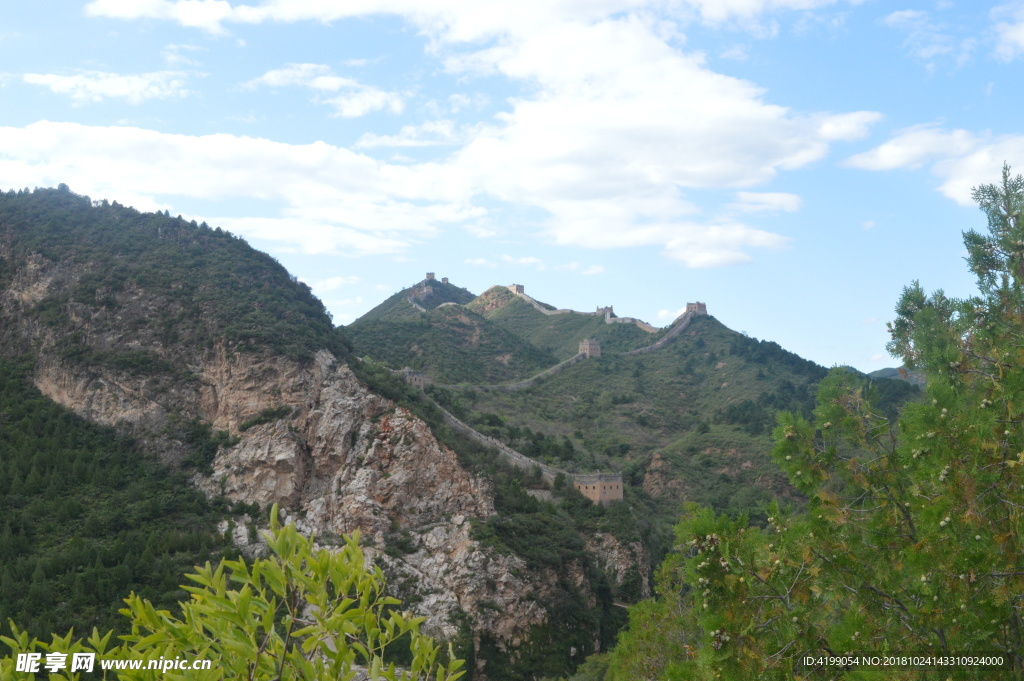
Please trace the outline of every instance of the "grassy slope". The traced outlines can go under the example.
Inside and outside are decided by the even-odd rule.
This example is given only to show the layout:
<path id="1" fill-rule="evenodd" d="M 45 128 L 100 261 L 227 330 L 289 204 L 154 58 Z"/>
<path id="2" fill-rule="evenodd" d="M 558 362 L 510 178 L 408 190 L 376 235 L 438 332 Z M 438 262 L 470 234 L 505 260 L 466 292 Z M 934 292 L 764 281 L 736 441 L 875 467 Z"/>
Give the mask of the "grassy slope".
<path id="1" fill-rule="evenodd" d="M 522 342 L 520 338 L 461 306 L 445 306 L 409 317 L 396 319 L 380 318 L 355 324 L 347 329 L 356 352 L 360 356 L 370 356 L 395 368 L 406 366 L 426 372 L 438 383 L 498 383 L 533 375 L 557 362 L 553 355 Z"/>
<path id="2" fill-rule="evenodd" d="M 601 343 L 602 351 L 619 352 L 649 345 L 657 340 L 661 334 L 653 334 L 643 331 L 631 324 L 606 324 L 602 316 L 575 314 L 544 315 L 527 302 L 496 286 L 469 305 L 470 309 L 480 310 L 485 317 L 499 326 L 515 333 L 538 348 L 552 353 L 561 361 L 577 354 L 579 341 L 588 338 L 597 338 Z"/>
<path id="3" fill-rule="evenodd" d="M 394 294 L 351 324 L 349 328 L 356 328 L 372 321 L 396 321 L 417 319 L 422 313 L 409 303 L 407 299 L 412 298 L 419 306 L 427 310 L 432 310 L 445 303 L 466 304 L 474 299 L 474 295 L 467 290 L 436 280 L 426 281 L 426 288 L 421 286 L 422 282 Z"/>
<path id="4" fill-rule="evenodd" d="M 750 511 L 771 497 L 792 497 L 792 492 L 768 455 L 777 410 L 810 413 L 817 383 L 827 370 L 782 349 L 778 344 L 751 339 L 728 329 L 712 317 L 698 317 L 678 339 L 656 352 L 630 357 L 607 355 L 580 363 L 527 390 L 516 392 L 447 392 L 440 396 L 480 428 L 517 446 L 524 442 L 523 430 L 536 442 L 538 432 L 573 446 L 550 447 L 549 463 L 577 470 L 612 469 L 625 471 L 627 481 L 663 499 L 663 508 L 673 512 L 680 502 L 693 499 L 721 510 Z M 875 389 L 881 399 L 880 407 L 894 413 L 895 406 L 917 392 L 903 381 L 877 380 Z"/>
<path id="5" fill-rule="evenodd" d="M 632 357 L 608 356 L 580 363 L 528 390 L 512 393 L 497 392 L 456 394 L 464 413 L 495 414 L 509 424 L 564 438 L 569 437 L 578 453 L 573 464 L 582 469 L 609 468 L 624 470 L 633 485 L 642 485 L 649 465 L 657 468 L 646 487 L 672 502 L 683 498 L 705 502 L 722 509 L 735 506 L 744 497 L 761 496 L 742 491 L 751 484 L 773 494 L 784 491 L 768 456 L 770 432 L 776 408 L 809 410 L 815 384 L 824 374 L 824 369 L 769 344 L 762 344 L 732 332 L 711 317 L 697 318 L 678 340 L 660 351 Z"/>

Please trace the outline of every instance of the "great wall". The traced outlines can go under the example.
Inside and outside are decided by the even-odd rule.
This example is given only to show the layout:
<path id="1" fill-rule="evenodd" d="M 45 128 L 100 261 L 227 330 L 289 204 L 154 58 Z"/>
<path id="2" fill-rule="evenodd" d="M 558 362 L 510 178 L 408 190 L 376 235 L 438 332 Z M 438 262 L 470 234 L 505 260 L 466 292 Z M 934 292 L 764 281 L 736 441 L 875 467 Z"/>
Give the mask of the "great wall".
<path id="1" fill-rule="evenodd" d="M 548 315 L 573 314 L 603 316 L 606 324 L 620 323 L 632 324 L 649 333 L 656 333 L 659 329 L 641 320 L 630 317 L 616 317 L 612 306 L 598 307 L 595 312 L 582 312 L 569 309 L 548 309 L 541 303 L 525 293 L 525 287 L 520 284 L 512 284 L 507 287 L 509 291 L 526 301 L 543 314 Z"/>
<path id="2" fill-rule="evenodd" d="M 406 368 L 392 372 L 401 376 L 404 381 L 417 387 L 441 411 L 444 422 L 458 432 L 471 439 L 498 452 L 512 466 L 526 470 L 539 470 L 542 479 L 551 486 L 559 475 L 572 482 L 579 491 L 593 502 L 606 505 L 623 499 L 622 473 L 598 473 L 576 474 L 561 470 L 530 458 L 496 439 L 481 433 L 457 418 L 426 394 L 426 388 L 433 384 L 427 374 Z M 586 359 L 602 357 L 600 343 L 595 339 L 585 339 L 580 342 L 578 354 L 531 377 L 518 382 L 492 385 L 439 385 L 439 387 L 514 391 L 526 388 Z M 606 323 L 631 323 L 645 331 L 654 333 L 659 330 L 642 320 L 629 317 L 615 317 L 611 306 L 599 307 L 592 313 L 563 309 L 549 309 L 525 293 L 524 286 L 520 284 L 508 285 L 509 291 L 521 298 L 545 315 L 573 314 L 603 315 Z M 634 356 L 659 350 L 673 341 L 686 329 L 695 317 L 708 315 L 704 302 L 687 303 L 684 313 L 676 318 L 662 338 L 648 346 L 616 354 L 618 356 Z M 434 273 L 427 273 L 427 277 L 421 283 L 425 290 L 427 281 L 434 280 Z M 407 296 L 407 301 L 420 311 L 427 311 Z M 455 303 L 446 303 L 441 306 L 458 305 Z M 448 284 L 448 278 L 443 278 L 442 283 Z"/>

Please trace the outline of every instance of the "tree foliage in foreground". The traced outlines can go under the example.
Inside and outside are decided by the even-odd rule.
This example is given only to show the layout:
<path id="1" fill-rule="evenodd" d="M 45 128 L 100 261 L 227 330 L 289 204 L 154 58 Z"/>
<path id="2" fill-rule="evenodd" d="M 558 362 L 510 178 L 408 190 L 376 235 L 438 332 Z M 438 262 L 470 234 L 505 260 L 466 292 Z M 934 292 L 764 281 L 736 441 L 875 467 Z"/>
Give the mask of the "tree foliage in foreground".
<path id="1" fill-rule="evenodd" d="M 419 632 L 421 620 L 391 609 L 400 602 L 383 594 L 384 582 L 380 569 L 366 570 L 357 537 L 348 538 L 341 551 L 313 550 L 312 541 L 300 535 L 292 525 L 278 526 L 276 506 L 271 515 L 271 532 L 266 536 L 273 556 L 251 562 L 224 560 L 215 568 L 208 564 L 187 577 L 198 586 L 185 588 L 192 594 L 190 601 L 181 604 L 181 619 L 132 594 L 121 612 L 131 620 L 131 632 L 120 645 L 111 645 L 111 634 L 101 635 L 96 629 L 87 640 L 74 640 L 73 634 L 54 636 L 50 644 L 31 638 L 11 623 L 13 637 L 0 637 L 12 654 L 0 660 L 0 678 L 14 678 L 15 655 L 26 652 L 97 653 L 97 659 L 144 660 L 166 659 L 209 660 L 212 668 L 205 671 L 117 671 L 117 679 L 288 680 L 351 679 L 361 666 L 371 679 L 456 681 L 463 661 L 451 658 L 444 664 L 435 641 Z M 412 661 L 401 670 L 383 660 L 398 646 L 407 646 Z M 48 678 L 78 679 L 81 674 L 57 673 Z"/>
<path id="2" fill-rule="evenodd" d="M 917 283 L 904 290 L 891 331 L 890 352 L 927 373 L 927 399 L 905 407 L 896 430 L 868 401 L 861 383 L 845 370 L 835 370 L 821 385 L 814 417 L 781 416 L 774 458 L 810 501 L 806 513 L 790 514 L 773 507 L 769 527 L 761 529 L 693 507 L 677 528 L 678 549 L 659 572 L 661 600 L 636 611 L 609 664 L 608 679 L 920 679 L 1024 679 L 1024 251 L 1024 179 L 1004 169 L 1002 184 L 977 187 L 973 195 L 989 218 L 989 234 L 967 231 L 968 263 L 978 278 L 979 295 L 963 300 L 949 299 L 940 291 L 927 296 Z M 850 654 L 999 655 L 1006 661 L 1000 669 L 959 665 L 929 670 L 909 667 L 819 667 L 800 663 L 807 656 Z"/>

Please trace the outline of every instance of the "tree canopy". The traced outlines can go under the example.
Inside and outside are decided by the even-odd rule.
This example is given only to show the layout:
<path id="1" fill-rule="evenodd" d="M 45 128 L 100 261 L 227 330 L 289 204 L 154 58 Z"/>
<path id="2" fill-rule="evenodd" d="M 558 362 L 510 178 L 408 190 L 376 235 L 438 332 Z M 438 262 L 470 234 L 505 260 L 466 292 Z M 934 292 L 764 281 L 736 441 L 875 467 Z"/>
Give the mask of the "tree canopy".
<path id="1" fill-rule="evenodd" d="M 38 654 L 45 663 L 56 652 L 59 666 L 76 653 L 94 654 L 97 673 L 103 660 L 157 660 L 210 661 L 209 670 L 150 669 L 117 671 L 117 679 L 195 679 L 304 680 L 350 679 L 363 667 L 369 679 L 454 681 L 461 676 L 462 661 L 449 654 L 446 662 L 434 641 L 418 631 L 422 619 L 395 610 L 398 600 L 384 596 L 384 579 L 379 569 L 367 569 L 357 536 L 347 538 L 340 551 L 314 550 L 313 541 L 299 534 L 293 525 L 279 526 L 276 505 L 271 514 L 271 531 L 265 535 L 272 555 L 252 562 L 224 560 L 215 568 L 208 564 L 187 577 L 197 586 L 186 587 L 192 598 L 182 604 L 180 618 L 135 595 L 128 597 L 122 614 L 131 620 L 131 633 L 118 645 L 112 645 L 111 634 L 102 635 L 95 629 L 86 640 L 75 640 L 72 631 L 65 636 L 54 635 L 50 643 L 31 638 L 10 622 L 14 636 L 0 638 L 10 649 L 11 656 L 0 660 L 0 678 L 13 678 L 18 654 Z M 81 675 L 61 666 L 49 678 L 78 679 Z M 406 661 L 400 668 L 388 660 L 397 656 Z M 405 655 L 397 652 L 398 647 L 406 647 Z"/>
<path id="2" fill-rule="evenodd" d="M 809 502 L 805 512 L 792 513 L 773 506 L 767 527 L 754 527 L 693 506 L 676 529 L 677 549 L 659 571 L 659 602 L 636 609 L 608 664 L 608 679 L 811 679 L 1024 678 L 1024 302 L 1024 179 L 1004 167 L 1001 184 L 976 187 L 974 197 L 988 217 L 988 233 L 965 232 L 969 266 L 978 278 L 978 294 L 965 299 L 950 299 L 940 290 L 928 296 L 917 282 L 903 290 L 891 329 L 890 352 L 927 373 L 927 398 L 904 408 L 896 425 L 873 407 L 869 388 L 848 370 L 836 368 L 821 384 L 813 417 L 781 415 L 773 457 Z M 823 658 L 853 654 L 881 657 L 878 664 L 826 662 Z M 899 656 L 938 656 L 947 662 L 916 666 Z M 993 657 L 1002 664 L 979 665 L 954 656 Z"/>

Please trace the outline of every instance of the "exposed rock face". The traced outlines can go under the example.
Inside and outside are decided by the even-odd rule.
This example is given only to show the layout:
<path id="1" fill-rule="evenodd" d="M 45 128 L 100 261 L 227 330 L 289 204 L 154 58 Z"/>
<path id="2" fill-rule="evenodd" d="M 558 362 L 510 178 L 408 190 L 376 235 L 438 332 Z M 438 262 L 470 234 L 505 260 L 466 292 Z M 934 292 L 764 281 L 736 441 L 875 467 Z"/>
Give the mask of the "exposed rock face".
<path id="1" fill-rule="evenodd" d="M 217 453 L 212 477 L 195 476 L 195 483 L 207 493 L 265 507 L 278 503 L 298 526 L 329 546 L 340 534 L 361 531 L 368 553 L 402 581 L 402 590 L 421 599 L 415 609 L 428 618 L 427 628 L 446 637 L 458 633 L 452 616 L 459 610 L 473 614 L 475 629 L 511 647 L 547 616 L 540 603 L 556 576 L 531 574 L 521 559 L 482 549 L 470 536 L 471 519 L 493 515 L 493 499 L 488 482 L 472 476 L 460 466 L 453 452 L 436 441 L 426 423 L 362 386 L 348 367 L 323 350 L 307 366 L 281 357 L 233 353 L 221 343 L 210 349 L 164 348 L 144 327 L 128 333 L 130 318 L 142 318 L 162 301 L 135 289 L 123 292 L 114 311 L 67 303 L 82 345 L 93 348 L 145 348 L 188 370 L 178 375 L 138 375 L 105 367 L 79 365 L 61 358 L 62 340 L 32 314 L 33 306 L 77 277 L 75 268 L 32 257 L 0 295 L 5 345 L 16 352 L 34 349 L 37 360 L 34 382 L 44 394 L 90 420 L 127 429 L 168 460 L 180 459 L 186 447 L 166 435 L 167 418 L 201 419 L 240 438 L 238 444 Z M 266 409 L 283 406 L 292 407 L 292 416 L 240 431 L 240 425 Z M 403 551 L 383 551 L 399 535 Z"/>
<path id="2" fill-rule="evenodd" d="M 166 370 L 136 372 L 94 362 L 73 361 L 65 351 L 69 342 L 42 319 L 38 304 L 66 289 L 80 274 L 75 266 L 33 257 L 15 272 L 0 295 L 0 350 L 8 355 L 30 352 L 36 357 L 34 382 L 45 395 L 92 421 L 119 427 L 142 439 L 149 450 L 174 463 L 190 451 L 168 425 L 200 419 L 239 438 L 237 444 L 217 452 L 211 477 L 195 476 L 195 483 L 209 494 L 267 507 L 276 502 L 303 531 L 316 535 L 321 545 L 330 546 L 342 534 L 360 530 L 368 557 L 384 566 L 395 588 L 419 601 L 413 609 L 428 618 L 425 628 L 446 637 L 458 633 L 458 612 L 470 614 L 475 639 L 485 636 L 511 655 L 533 627 L 549 619 L 543 604 L 551 601 L 561 579 L 571 583 L 585 599 L 594 600 L 581 565 L 570 566 L 561 573 L 531 571 L 522 559 L 485 548 L 470 537 L 471 521 L 495 514 L 490 484 L 461 467 L 454 453 L 435 439 L 428 426 L 408 411 L 366 389 L 347 366 L 325 350 L 305 364 L 279 356 L 238 353 L 223 344 L 172 343 L 146 323 L 174 302 L 131 286 L 115 293 L 96 292 L 116 298 L 116 305 L 95 305 L 64 299 L 59 310 L 73 323 L 76 346 L 100 353 L 108 351 L 145 353 L 166 365 Z M 603 536 L 593 546 L 620 582 L 629 556 L 640 553 Z M 290 407 L 290 416 L 242 430 L 241 425 L 267 409 Z"/>
<path id="3" fill-rule="evenodd" d="M 488 483 L 465 472 L 452 451 L 438 443 L 427 426 L 406 410 L 364 388 L 348 368 L 323 351 L 313 364 L 280 386 L 273 376 L 280 367 L 252 366 L 245 372 L 240 355 L 233 366 L 216 363 L 204 375 L 204 394 L 209 394 L 211 374 L 221 377 L 216 383 L 218 415 L 210 420 L 230 428 L 235 414 L 255 414 L 265 406 L 253 400 L 249 374 L 253 371 L 262 376 L 263 394 L 278 392 L 298 413 L 292 418 L 257 426 L 241 434 L 241 442 L 216 456 L 213 476 L 197 481 L 210 494 L 223 492 L 228 498 L 262 505 L 281 504 L 298 527 L 328 543 L 336 536 L 358 530 L 373 548 L 368 553 L 384 562 L 393 574 L 405 574 L 413 591 L 423 599 L 416 609 L 429 618 L 428 625 L 447 636 L 457 632 L 448 615 L 458 610 L 475 613 L 480 600 L 501 604 L 501 617 L 488 617 L 487 632 L 509 642 L 545 618 L 545 610 L 527 596 L 544 589 L 512 574 L 525 572 L 521 559 L 489 554 L 469 537 L 470 517 L 484 518 L 495 513 Z M 405 555 L 387 556 L 382 552 L 394 535 L 402 535 Z"/>
<path id="4" fill-rule="evenodd" d="M 651 597 L 650 578 L 651 571 L 648 556 L 641 542 L 637 541 L 624 544 L 608 533 L 597 533 L 587 538 L 587 547 L 604 569 L 612 578 L 617 587 L 622 587 L 631 581 L 635 582 L 641 598 Z"/>

